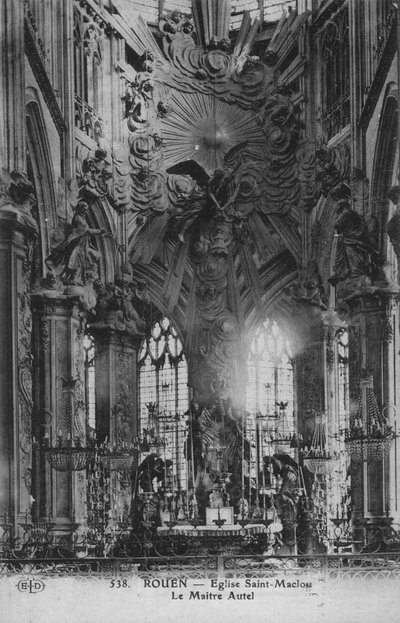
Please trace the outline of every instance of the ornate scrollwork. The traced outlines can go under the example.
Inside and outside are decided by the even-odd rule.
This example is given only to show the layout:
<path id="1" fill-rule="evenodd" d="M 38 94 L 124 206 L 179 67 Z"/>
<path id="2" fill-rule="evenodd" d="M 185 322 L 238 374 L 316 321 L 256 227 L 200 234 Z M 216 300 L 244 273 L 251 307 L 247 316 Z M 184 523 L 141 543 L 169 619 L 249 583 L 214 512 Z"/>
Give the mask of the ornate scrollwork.
<path id="1" fill-rule="evenodd" d="M 26 291 L 18 293 L 18 392 L 19 426 L 20 469 L 22 479 L 29 494 L 31 493 L 32 459 L 31 451 L 32 437 L 32 428 L 31 424 L 33 403 L 32 392 L 32 371 L 33 359 L 31 349 L 31 339 L 32 317 L 30 306 L 30 298 Z"/>

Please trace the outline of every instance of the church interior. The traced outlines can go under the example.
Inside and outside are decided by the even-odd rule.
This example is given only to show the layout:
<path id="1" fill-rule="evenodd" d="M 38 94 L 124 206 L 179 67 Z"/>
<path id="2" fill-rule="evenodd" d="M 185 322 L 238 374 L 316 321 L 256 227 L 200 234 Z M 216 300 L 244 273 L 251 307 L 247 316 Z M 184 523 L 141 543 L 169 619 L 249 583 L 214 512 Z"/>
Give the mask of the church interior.
<path id="1" fill-rule="evenodd" d="M 72 569 L 105 570 L 111 562 L 152 573 L 174 564 L 187 571 L 193 568 L 258 569 L 261 575 L 274 564 L 315 565 L 323 558 L 334 570 L 379 560 L 379 569 L 400 569 L 400 381 L 399 266 L 400 250 L 399 129 L 398 101 L 400 24 L 398 3 L 388 0 L 3 0 L 0 5 L 2 64 L 0 111 L 0 247 L 2 271 L 0 282 L 0 469 L 0 573 L 20 572 L 22 560 L 58 570 L 65 560 Z"/>

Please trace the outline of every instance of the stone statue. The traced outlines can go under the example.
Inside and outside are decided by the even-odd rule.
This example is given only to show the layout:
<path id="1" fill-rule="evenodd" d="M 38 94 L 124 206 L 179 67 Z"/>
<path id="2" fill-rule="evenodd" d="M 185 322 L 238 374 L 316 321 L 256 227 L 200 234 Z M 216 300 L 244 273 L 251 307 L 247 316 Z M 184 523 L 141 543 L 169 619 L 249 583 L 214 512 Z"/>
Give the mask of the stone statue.
<path id="1" fill-rule="evenodd" d="M 109 191 L 109 182 L 112 177 L 112 173 L 110 167 L 106 162 L 107 152 L 101 149 L 97 149 L 92 157 L 84 158 L 82 165 L 82 180 L 83 189 L 80 190 L 82 196 L 84 188 L 84 194 L 88 197 L 103 197 L 107 195 Z"/>
<path id="2" fill-rule="evenodd" d="M 99 282 L 96 283 L 97 296 L 96 315 L 95 321 L 90 324 L 93 329 L 101 329 L 107 327 L 111 329 L 136 335 L 144 333 L 146 327 L 146 323 L 140 315 L 135 306 L 137 298 L 136 293 L 136 286 L 131 283 L 117 281 L 117 283 L 110 282 L 106 284 Z"/>
<path id="3" fill-rule="evenodd" d="M 135 494 L 139 486 L 143 492 L 156 492 L 153 483 L 154 479 L 156 479 L 158 483 L 164 483 L 166 471 L 173 465 L 171 460 L 164 461 L 157 453 L 151 453 L 145 458 L 134 472 L 132 476 L 132 489 Z"/>
<path id="4" fill-rule="evenodd" d="M 88 209 L 88 204 L 81 200 L 77 204 L 73 218 L 67 230 L 66 238 L 59 244 L 54 249 L 45 261 L 48 268 L 55 273 L 59 275 L 63 283 L 67 285 L 84 285 L 92 281 L 95 273 L 95 267 L 101 257 L 99 252 L 91 245 L 91 236 L 103 234 L 107 233 L 106 230 L 90 228 L 87 223 L 86 216 Z"/>
<path id="5" fill-rule="evenodd" d="M 21 223 L 32 231 L 37 232 L 38 229 L 37 224 L 31 212 L 36 203 L 33 184 L 29 180 L 26 174 L 21 171 L 15 170 L 10 173 L 4 169 L 0 169 L 0 212 L 17 215 Z"/>
<path id="6" fill-rule="evenodd" d="M 272 458 L 272 463 L 274 476 L 282 478 L 282 484 L 275 498 L 278 514 L 283 523 L 292 523 L 296 520 L 297 514 L 297 505 L 300 498 L 299 467 L 296 461 L 287 454 L 274 454 Z"/>
<path id="7" fill-rule="evenodd" d="M 216 169 L 210 177 L 200 164 L 192 160 L 177 164 L 169 169 L 168 173 L 175 176 L 174 185 L 174 197 L 170 192 L 170 197 L 174 205 L 174 219 L 180 230 L 178 237 L 182 242 L 186 243 L 186 233 L 199 217 L 211 218 L 216 217 L 224 220 L 233 221 L 237 216 L 234 208 L 236 200 L 241 189 L 242 179 L 241 166 L 243 162 L 243 153 L 249 141 L 244 141 L 229 150 L 224 157 L 224 169 Z M 190 192 L 182 193 L 177 192 L 180 184 L 183 188 L 191 178 L 192 186 Z"/>
<path id="8" fill-rule="evenodd" d="M 225 502 L 223 496 L 221 488 L 219 485 L 213 485 L 212 492 L 210 493 L 209 500 L 209 504 L 210 508 L 222 508 L 225 506 Z"/>
<path id="9" fill-rule="evenodd" d="M 128 83 L 124 97 L 125 101 L 125 116 L 128 120 L 128 127 L 131 131 L 135 131 L 142 124 L 146 122 L 145 114 L 145 110 L 149 105 L 153 98 L 153 94 L 155 85 L 153 76 L 154 68 L 154 55 L 150 52 L 145 52 L 141 60 L 140 68 L 133 82 Z"/>
<path id="10" fill-rule="evenodd" d="M 338 217 L 335 227 L 338 235 L 338 239 L 334 270 L 334 275 L 328 280 L 334 285 L 349 278 L 364 276 L 372 277 L 379 263 L 378 238 L 378 224 L 376 218 L 372 216 L 364 217 L 351 208 L 347 200 L 340 200 L 337 211 Z"/>

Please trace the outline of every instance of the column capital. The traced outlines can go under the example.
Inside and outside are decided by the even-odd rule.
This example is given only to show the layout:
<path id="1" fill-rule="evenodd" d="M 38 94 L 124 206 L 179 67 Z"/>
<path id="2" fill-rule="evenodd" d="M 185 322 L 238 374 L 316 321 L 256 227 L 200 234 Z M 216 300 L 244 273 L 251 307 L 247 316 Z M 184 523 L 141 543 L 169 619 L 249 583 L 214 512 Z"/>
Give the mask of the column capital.
<path id="1" fill-rule="evenodd" d="M 70 315 L 75 306 L 80 314 L 85 314 L 93 310 L 97 301 L 97 297 L 92 282 L 85 285 L 71 285 L 65 286 L 53 273 L 49 273 L 48 276 L 40 280 L 35 286 L 31 292 L 32 301 L 35 307 L 47 307 L 49 313 L 64 315 L 67 311 Z"/>
<path id="2" fill-rule="evenodd" d="M 399 303 L 400 299 L 400 286 L 393 282 L 384 282 L 374 285 L 359 282 L 356 284 L 347 284 L 348 289 L 346 295 L 340 298 L 336 310 L 339 317 L 344 320 L 348 320 L 355 316 L 362 313 L 377 312 L 387 312 L 388 309 Z"/>
<path id="3" fill-rule="evenodd" d="M 89 324 L 88 328 L 95 340 L 98 348 L 109 346 L 137 349 L 140 345 L 144 337 L 144 333 L 139 333 L 134 334 L 125 330 L 119 330 L 106 326 L 99 327 L 97 324 Z"/>

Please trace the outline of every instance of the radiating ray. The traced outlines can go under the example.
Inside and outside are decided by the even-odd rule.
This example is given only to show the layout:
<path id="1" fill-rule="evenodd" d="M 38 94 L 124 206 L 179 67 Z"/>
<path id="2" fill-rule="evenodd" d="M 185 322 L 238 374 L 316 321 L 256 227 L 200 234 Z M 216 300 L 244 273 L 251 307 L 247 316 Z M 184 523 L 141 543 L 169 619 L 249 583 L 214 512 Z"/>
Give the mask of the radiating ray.
<path id="1" fill-rule="evenodd" d="M 252 111 L 244 110 L 237 106 L 227 104 L 211 95 L 199 93 L 185 93 L 175 92 L 170 99 L 171 112 L 162 122 L 162 130 L 164 141 L 164 156 L 166 169 L 184 160 L 191 159 L 196 160 L 210 175 L 216 167 L 222 167 L 224 155 L 233 147 L 244 140 L 248 140 L 248 151 L 252 153 L 261 151 L 264 140 L 263 132 Z"/>

